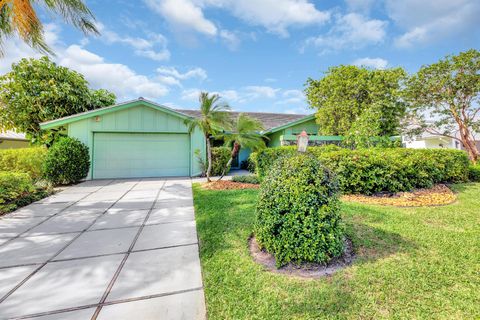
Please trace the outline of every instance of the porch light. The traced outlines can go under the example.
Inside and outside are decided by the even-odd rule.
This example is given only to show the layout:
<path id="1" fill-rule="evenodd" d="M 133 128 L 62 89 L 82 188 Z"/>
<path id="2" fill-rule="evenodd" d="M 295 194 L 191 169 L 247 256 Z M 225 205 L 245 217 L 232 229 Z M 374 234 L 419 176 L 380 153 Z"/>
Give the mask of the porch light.
<path id="1" fill-rule="evenodd" d="M 96 116 L 95 118 L 95 122 L 100 122 L 101 121 L 101 117 L 100 116 Z"/>
<path id="2" fill-rule="evenodd" d="M 309 138 L 309 137 L 305 130 L 303 130 L 297 137 L 297 148 L 298 152 L 306 152 L 308 144 Z"/>

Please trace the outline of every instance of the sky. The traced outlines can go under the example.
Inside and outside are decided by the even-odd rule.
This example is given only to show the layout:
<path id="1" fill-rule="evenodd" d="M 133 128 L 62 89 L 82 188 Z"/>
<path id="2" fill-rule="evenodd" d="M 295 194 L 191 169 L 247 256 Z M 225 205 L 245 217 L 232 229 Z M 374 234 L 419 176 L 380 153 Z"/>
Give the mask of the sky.
<path id="1" fill-rule="evenodd" d="M 309 77 L 319 79 L 329 67 L 350 64 L 382 69 L 400 66 L 413 74 L 423 65 L 434 63 L 443 57 L 473 48 L 480 49 L 480 0 L 356 0 L 334 1 L 284 0 L 108 0 L 85 1 L 95 16 L 101 36 L 87 36 L 63 22 L 61 18 L 39 10 L 47 41 L 57 54 L 52 59 L 58 63 L 82 73 L 93 88 L 106 88 L 117 95 L 117 102 L 143 97 L 174 108 L 198 109 L 198 92 L 203 91 L 218 93 L 234 110 L 306 114 L 311 113 L 303 93 L 304 85 Z M 4 47 L 5 55 L 0 61 L 0 74 L 8 72 L 12 64 L 22 58 L 42 56 L 17 39 L 7 39 Z"/>

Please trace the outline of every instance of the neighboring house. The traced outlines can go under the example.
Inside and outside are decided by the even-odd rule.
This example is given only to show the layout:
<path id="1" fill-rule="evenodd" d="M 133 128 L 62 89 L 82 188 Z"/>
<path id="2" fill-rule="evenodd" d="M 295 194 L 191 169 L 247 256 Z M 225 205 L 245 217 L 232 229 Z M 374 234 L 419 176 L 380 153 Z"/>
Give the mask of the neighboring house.
<path id="1" fill-rule="evenodd" d="M 185 121 L 199 115 L 197 110 L 176 110 L 139 98 L 139 99 L 70 116 L 46 122 L 41 124 L 41 129 L 48 129 L 64 127 L 68 135 L 78 139 L 89 147 L 91 159 L 91 168 L 87 179 L 144 177 L 179 176 L 196 176 L 201 174 L 201 167 L 196 158 L 195 151 L 200 150 L 201 156 L 205 158 L 206 148 L 203 134 L 198 129 L 189 134 Z M 264 133 L 269 138 L 267 146 L 275 146 L 292 144 L 296 139 L 296 134 L 304 130 L 311 134 L 310 139 L 315 142 L 323 139 L 317 136 L 318 129 L 313 116 L 260 113 L 246 113 L 262 122 L 265 129 Z M 251 150 L 241 150 L 238 165 L 249 156 Z M 232 112 L 232 116 L 238 114 Z"/>
<path id="2" fill-rule="evenodd" d="M 443 148 L 464 150 L 463 144 L 458 140 L 440 135 L 425 133 L 419 136 L 411 137 L 403 136 L 402 139 L 403 145 L 407 148 L 421 149 L 428 148 Z M 480 148 L 480 141 L 476 141 L 477 148 Z"/>
<path id="3" fill-rule="evenodd" d="M 30 141 L 25 137 L 25 134 L 12 131 L 8 131 L 4 132 L 0 132 L 0 149 L 8 149 L 21 148 L 25 148 L 29 147 L 29 145 Z"/>

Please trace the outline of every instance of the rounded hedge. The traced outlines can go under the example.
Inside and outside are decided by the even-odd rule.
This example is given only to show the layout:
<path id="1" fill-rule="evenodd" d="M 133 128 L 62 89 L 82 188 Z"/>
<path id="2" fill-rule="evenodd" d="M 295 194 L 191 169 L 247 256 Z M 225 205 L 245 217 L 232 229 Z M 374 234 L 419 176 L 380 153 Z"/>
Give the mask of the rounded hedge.
<path id="1" fill-rule="evenodd" d="M 81 180 L 87 176 L 90 167 L 89 152 L 88 147 L 75 138 L 65 137 L 56 142 L 49 148 L 43 167 L 44 177 L 54 184 L 69 184 L 77 182 Z"/>
<path id="2" fill-rule="evenodd" d="M 297 263 L 308 262 L 325 263 L 343 253 L 344 245 L 344 232 L 339 211 L 338 184 L 332 173 L 315 157 L 309 154 L 296 154 L 278 159 L 261 183 L 259 199 L 257 203 L 256 220 L 254 230 L 255 236 L 259 246 L 275 256 L 277 268 L 290 262 Z"/>

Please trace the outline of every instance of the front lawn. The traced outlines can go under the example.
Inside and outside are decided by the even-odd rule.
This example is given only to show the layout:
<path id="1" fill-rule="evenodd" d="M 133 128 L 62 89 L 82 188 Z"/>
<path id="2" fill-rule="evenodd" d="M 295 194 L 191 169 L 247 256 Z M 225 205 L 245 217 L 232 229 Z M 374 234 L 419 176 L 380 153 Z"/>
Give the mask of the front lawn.
<path id="1" fill-rule="evenodd" d="M 194 197 L 208 315 L 210 319 L 375 319 L 383 318 L 466 319 L 480 318 L 479 292 L 480 288 L 480 183 L 456 185 L 454 189 L 459 192 L 458 202 L 447 206 L 418 208 L 399 208 L 349 203 L 342 204 L 342 213 L 347 229 L 356 249 L 358 257 L 354 264 L 330 277 L 315 280 L 288 277 L 283 275 L 266 272 L 251 259 L 247 246 L 247 240 L 253 228 L 257 190 L 235 190 L 221 191 L 205 190 L 198 184 L 194 184 Z"/>

